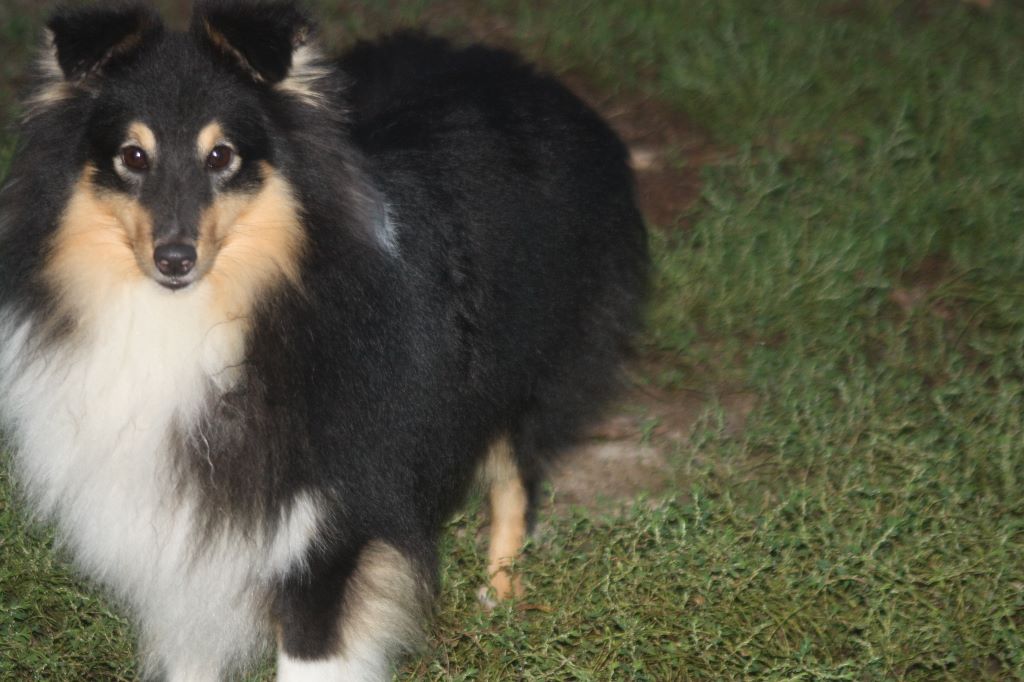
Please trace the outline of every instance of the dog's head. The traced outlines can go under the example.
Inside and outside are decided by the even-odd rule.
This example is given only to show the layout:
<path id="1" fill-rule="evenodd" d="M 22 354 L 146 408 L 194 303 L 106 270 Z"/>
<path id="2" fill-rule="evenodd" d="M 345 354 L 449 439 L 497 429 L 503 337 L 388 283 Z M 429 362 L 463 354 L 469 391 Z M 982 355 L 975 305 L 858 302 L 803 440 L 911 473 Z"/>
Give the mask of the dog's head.
<path id="1" fill-rule="evenodd" d="M 152 280 L 170 295 L 185 295 L 210 281 L 253 295 L 262 287 L 296 275 L 304 239 L 296 191 L 280 168 L 302 165 L 301 153 L 287 146 L 286 137 L 302 126 L 297 109 L 331 108 L 319 83 L 333 75 L 311 46 L 311 25 L 291 3 L 210 0 L 198 4 L 188 32 L 165 31 L 159 17 L 142 4 L 65 11 L 51 18 L 39 84 L 28 103 L 27 117 L 41 121 L 49 116 L 54 134 L 75 128 L 65 153 L 75 156 L 75 179 L 52 241 L 48 278 L 66 294 L 114 280 Z"/>

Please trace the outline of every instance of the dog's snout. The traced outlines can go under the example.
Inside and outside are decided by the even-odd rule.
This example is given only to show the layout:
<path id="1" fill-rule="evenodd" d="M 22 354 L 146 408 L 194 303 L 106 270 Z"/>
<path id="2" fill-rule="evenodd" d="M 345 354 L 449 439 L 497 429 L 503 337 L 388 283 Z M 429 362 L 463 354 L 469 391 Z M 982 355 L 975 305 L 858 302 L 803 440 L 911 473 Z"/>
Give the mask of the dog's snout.
<path id="1" fill-rule="evenodd" d="M 195 266 L 197 255 L 196 248 L 190 244 L 168 244 L 157 247 L 154 252 L 154 260 L 158 270 L 164 275 L 170 277 L 181 277 L 187 275 Z"/>

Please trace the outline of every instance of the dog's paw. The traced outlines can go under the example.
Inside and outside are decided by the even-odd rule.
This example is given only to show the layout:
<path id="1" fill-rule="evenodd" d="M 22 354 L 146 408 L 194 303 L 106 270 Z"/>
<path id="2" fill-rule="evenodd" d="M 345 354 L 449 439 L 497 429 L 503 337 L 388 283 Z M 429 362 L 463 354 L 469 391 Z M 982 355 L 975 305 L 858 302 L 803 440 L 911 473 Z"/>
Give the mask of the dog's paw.
<path id="1" fill-rule="evenodd" d="M 489 612 L 496 608 L 499 602 L 496 598 L 490 585 L 482 585 L 478 589 L 477 596 L 478 601 L 485 610 Z"/>
<path id="2" fill-rule="evenodd" d="M 478 600 L 488 612 L 492 610 L 500 603 L 512 599 L 519 599 L 523 597 L 525 592 L 520 576 L 510 572 L 509 568 L 500 568 L 491 575 L 490 583 L 479 588 L 477 594 Z"/>

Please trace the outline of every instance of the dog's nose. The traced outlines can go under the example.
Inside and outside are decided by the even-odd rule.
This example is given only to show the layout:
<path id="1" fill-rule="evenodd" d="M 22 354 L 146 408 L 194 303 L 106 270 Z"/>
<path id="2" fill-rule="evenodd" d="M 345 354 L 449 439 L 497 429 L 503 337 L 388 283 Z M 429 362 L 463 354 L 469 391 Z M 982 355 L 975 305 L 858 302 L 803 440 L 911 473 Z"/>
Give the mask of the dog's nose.
<path id="1" fill-rule="evenodd" d="M 166 244 L 156 248 L 154 252 L 154 260 L 159 271 L 164 275 L 170 277 L 181 277 L 188 274 L 193 268 L 196 262 L 197 254 L 195 247 L 187 244 Z"/>

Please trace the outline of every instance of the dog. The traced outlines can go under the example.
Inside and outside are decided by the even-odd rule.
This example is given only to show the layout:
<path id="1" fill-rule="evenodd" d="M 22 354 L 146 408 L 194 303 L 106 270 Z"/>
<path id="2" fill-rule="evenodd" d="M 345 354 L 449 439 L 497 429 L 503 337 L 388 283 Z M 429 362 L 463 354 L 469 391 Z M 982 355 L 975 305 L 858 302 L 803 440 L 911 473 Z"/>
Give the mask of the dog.
<path id="1" fill-rule="evenodd" d="M 650 260 L 626 148 L 603 120 L 562 85 L 506 51 L 406 33 L 358 44 L 336 59 L 324 55 L 304 9 L 285 1 L 212 0 L 197 3 L 187 30 L 171 31 L 146 4 L 79 8 L 55 13 L 25 101 L 17 151 L 0 195 L 0 410 L 20 491 L 36 518 L 53 523 L 75 566 L 123 606 L 137 626 L 143 677 L 180 682 L 224 679 L 246 669 L 269 646 L 276 646 L 278 680 L 388 680 L 399 657 L 419 646 L 437 588 L 437 536 L 477 479 L 483 478 L 491 505 L 490 589 L 499 601 L 523 594 L 513 570 L 547 467 L 600 413 L 622 382 L 620 369 L 642 320 Z"/>

